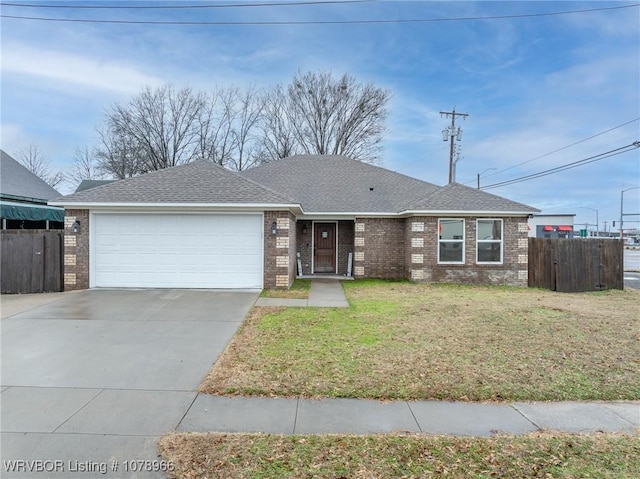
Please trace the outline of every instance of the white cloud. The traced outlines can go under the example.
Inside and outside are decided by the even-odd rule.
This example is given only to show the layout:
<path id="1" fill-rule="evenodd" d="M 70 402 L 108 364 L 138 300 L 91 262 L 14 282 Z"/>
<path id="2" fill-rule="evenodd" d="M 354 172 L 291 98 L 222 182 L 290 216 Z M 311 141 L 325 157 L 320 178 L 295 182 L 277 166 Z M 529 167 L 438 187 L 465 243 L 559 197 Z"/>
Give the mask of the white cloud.
<path id="1" fill-rule="evenodd" d="M 162 83 L 160 79 L 152 75 L 148 75 L 129 65 L 115 61 L 50 50 L 49 51 L 24 45 L 3 45 L 2 60 L 2 74 L 12 73 L 77 85 L 92 89 L 106 90 L 127 93 L 136 93 L 144 86 L 156 86 Z"/>
<path id="2" fill-rule="evenodd" d="M 3 150 L 8 153 L 11 154 L 31 143 L 35 143 L 35 139 L 30 137 L 21 126 L 16 124 L 4 122 L 0 124 L 0 144 Z"/>

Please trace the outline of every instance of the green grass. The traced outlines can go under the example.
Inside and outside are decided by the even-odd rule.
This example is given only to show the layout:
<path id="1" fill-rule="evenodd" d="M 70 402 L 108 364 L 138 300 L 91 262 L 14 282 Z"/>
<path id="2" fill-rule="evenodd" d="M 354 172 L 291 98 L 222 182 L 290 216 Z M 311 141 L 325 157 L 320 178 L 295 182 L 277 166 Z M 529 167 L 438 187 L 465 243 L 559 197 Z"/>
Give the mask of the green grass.
<path id="1" fill-rule="evenodd" d="M 253 434 L 217 434 L 173 433 L 161 438 L 159 445 L 163 460 L 172 461 L 176 469 L 170 476 L 176 478 L 254 478 L 259 479 L 306 478 L 425 478 L 474 479 L 486 478 L 633 479 L 640 477 L 640 442 L 637 436 L 599 434 L 591 436 L 539 433 L 519 437 L 507 436 L 496 436 L 488 438 L 466 438 L 414 435 L 371 435 L 367 436 L 327 435 L 288 436 Z"/>
<path id="2" fill-rule="evenodd" d="M 352 397 L 386 399 L 421 399 L 491 401 L 545 400 L 611 400 L 640 398 L 640 331 L 637 311 L 640 293 L 636 291 L 610 291 L 598 294 L 566 294 L 534 289 L 415 284 L 404 282 L 355 281 L 343 284 L 350 303 L 351 308 L 255 308 L 202 385 L 200 390 L 205 393 L 323 397 Z"/>
<path id="3" fill-rule="evenodd" d="M 275 298 L 300 299 L 308 299 L 309 292 L 311 285 L 311 280 L 307 279 L 296 279 L 289 290 L 275 289 L 264 289 L 261 293 L 260 297 Z"/>

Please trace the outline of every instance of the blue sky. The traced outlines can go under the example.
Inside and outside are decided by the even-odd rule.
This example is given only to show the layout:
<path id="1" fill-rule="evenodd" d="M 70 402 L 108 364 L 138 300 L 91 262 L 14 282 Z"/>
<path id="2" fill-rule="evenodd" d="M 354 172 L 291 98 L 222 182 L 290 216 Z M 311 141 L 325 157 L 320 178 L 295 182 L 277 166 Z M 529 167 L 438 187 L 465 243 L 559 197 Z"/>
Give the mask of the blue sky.
<path id="1" fill-rule="evenodd" d="M 363 82 L 372 82 L 390 92 L 389 116 L 381 166 L 443 186 L 448 180 L 448 148 L 440 132 L 449 124 L 438 112 L 456 110 L 470 115 L 459 123 L 464 130 L 456 181 L 475 186 L 477 173 L 483 172 L 482 183 L 487 185 L 528 175 L 607 152 L 640 140 L 640 6 L 571 14 L 470 20 L 474 17 L 524 15 L 625 6 L 635 2 L 394 2 L 373 2 L 228 8 L 155 10 L 79 10 L 2 6 L 2 15 L 79 19 L 149 20 L 153 21 L 280 22 L 423 19 L 462 19 L 408 23 L 275 25 L 216 25 L 202 26 L 72 23 L 1 18 L 1 49 L 2 112 L 1 147 L 10 154 L 35 143 L 59 170 L 69 168 L 75 148 L 96 143 L 95 127 L 102 123 L 105 110 L 115 102 L 125 102 L 145 86 L 158 86 L 165 83 L 205 90 L 214 86 L 267 87 L 288 82 L 297 70 L 330 71 L 337 76 L 348 72 Z M 486 190 L 536 207 L 547 213 L 576 213 L 576 223 L 595 223 L 595 209 L 599 211 L 600 228 L 620 216 L 620 190 L 640 186 L 640 148 L 555 175 Z M 640 213 L 640 188 L 625 193 L 625 213 Z M 209 1 L 188 0 L 181 2 L 135 2 L 131 5 L 223 5 Z M 549 155 L 549 153 L 610 129 L 607 133 Z M 55 1 L 53 5 L 89 3 Z M 93 5 L 126 5 L 123 1 Z M 70 192 L 72 184 L 59 189 Z"/>

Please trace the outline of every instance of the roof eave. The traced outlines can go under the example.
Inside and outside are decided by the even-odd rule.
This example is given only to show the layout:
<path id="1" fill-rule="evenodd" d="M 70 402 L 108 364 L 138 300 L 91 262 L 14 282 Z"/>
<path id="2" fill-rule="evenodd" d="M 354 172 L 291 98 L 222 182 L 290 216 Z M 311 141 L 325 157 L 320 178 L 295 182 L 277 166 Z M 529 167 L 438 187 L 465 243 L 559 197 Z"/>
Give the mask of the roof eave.
<path id="1" fill-rule="evenodd" d="M 344 212 L 322 211 L 309 211 L 304 213 L 300 219 L 334 218 L 347 217 L 345 218 L 366 217 L 397 217 L 400 215 L 396 212 Z"/>
<path id="2" fill-rule="evenodd" d="M 537 210 L 508 211 L 490 210 L 405 210 L 399 214 L 405 216 L 439 216 L 443 215 L 460 216 L 508 216 L 519 217 L 528 216 L 534 214 Z"/>
<path id="3" fill-rule="evenodd" d="M 297 212 L 304 213 L 301 205 L 293 203 L 153 203 L 131 202 L 85 202 L 63 201 L 58 200 L 47 202 L 52 206 L 60 206 L 69 209 L 110 210 L 168 210 L 183 211 L 186 209 L 197 211 L 218 211 L 222 210 L 239 211 L 271 211 L 292 210 Z"/>

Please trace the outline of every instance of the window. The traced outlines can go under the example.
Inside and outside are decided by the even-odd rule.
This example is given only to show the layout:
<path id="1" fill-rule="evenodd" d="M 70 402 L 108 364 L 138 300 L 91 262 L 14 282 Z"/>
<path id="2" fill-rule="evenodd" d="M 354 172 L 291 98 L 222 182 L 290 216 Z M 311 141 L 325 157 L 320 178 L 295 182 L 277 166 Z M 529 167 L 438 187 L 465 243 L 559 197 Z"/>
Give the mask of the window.
<path id="1" fill-rule="evenodd" d="M 476 234 L 477 232 L 477 263 L 502 263 L 502 253 L 503 249 L 502 245 L 503 231 L 502 219 L 479 219 L 477 222 Z"/>
<path id="2" fill-rule="evenodd" d="M 438 243 L 438 263 L 453 263 L 464 264 L 464 219 L 438 219 L 438 225 L 439 240 Z"/>

